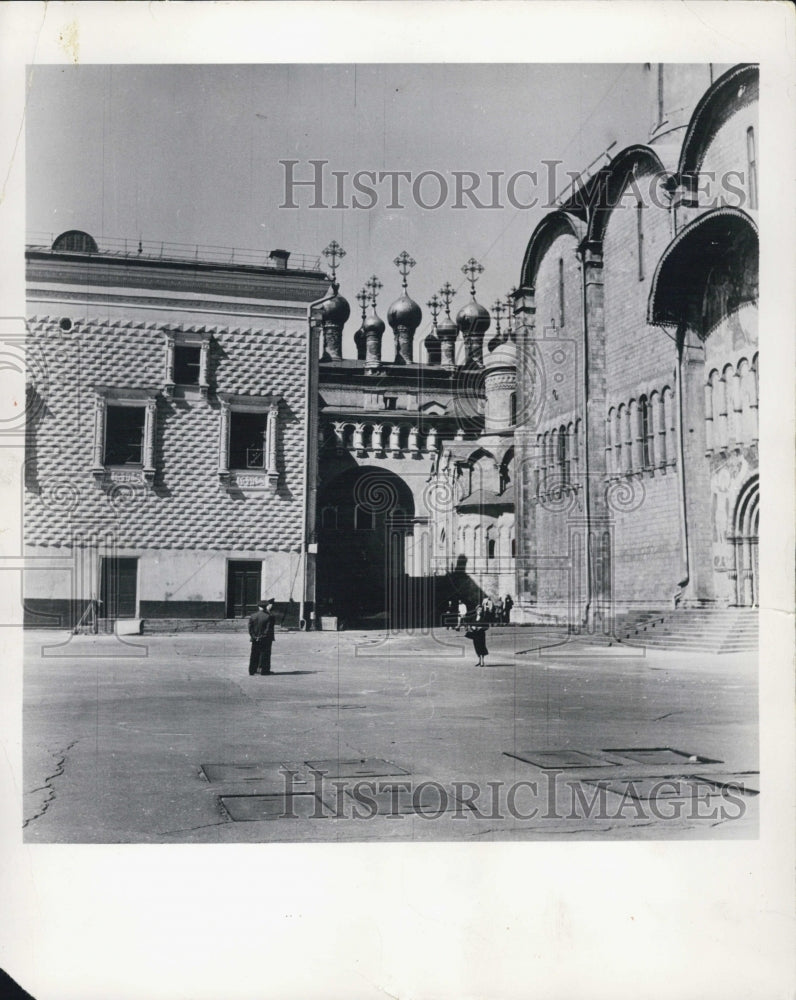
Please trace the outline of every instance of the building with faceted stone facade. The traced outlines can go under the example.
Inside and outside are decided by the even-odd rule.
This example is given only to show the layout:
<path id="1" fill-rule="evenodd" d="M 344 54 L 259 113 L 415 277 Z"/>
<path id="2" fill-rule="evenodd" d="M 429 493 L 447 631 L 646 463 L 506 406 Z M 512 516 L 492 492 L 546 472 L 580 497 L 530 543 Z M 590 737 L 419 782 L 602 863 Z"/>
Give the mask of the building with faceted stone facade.
<path id="1" fill-rule="evenodd" d="M 277 251 L 259 260 L 221 261 L 212 252 L 193 260 L 182 247 L 99 245 L 86 233 L 72 232 L 28 249 L 28 411 L 24 509 L 26 552 L 32 568 L 25 573 L 25 621 L 31 626 L 74 626 L 96 598 L 101 618 L 222 618 L 250 614 L 262 596 L 272 596 L 296 619 L 300 603 L 307 486 L 304 426 L 307 422 L 308 303 L 326 295 L 327 279 L 317 264 Z M 35 570 L 54 556 L 63 560 L 63 569 Z"/>

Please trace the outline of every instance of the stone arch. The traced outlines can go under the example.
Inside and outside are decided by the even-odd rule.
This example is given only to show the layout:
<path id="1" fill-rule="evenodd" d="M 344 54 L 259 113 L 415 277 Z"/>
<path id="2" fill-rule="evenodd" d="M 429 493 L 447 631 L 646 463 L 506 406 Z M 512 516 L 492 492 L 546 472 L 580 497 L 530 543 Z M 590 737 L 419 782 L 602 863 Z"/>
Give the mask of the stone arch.
<path id="1" fill-rule="evenodd" d="M 752 475 L 740 489 L 734 510 L 732 540 L 734 548 L 734 567 L 731 574 L 735 583 L 735 603 L 740 606 L 759 606 L 759 575 L 758 552 L 759 518 L 759 475 Z"/>
<path id="2" fill-rule="evenodd" d="M 522 287 L 535 288 L 536 277 L 541 261 L 555 239 L 562 234 L 572 235 L 579 244 L 585 233 L 585 226 L 583 222 L 564 210 L 557 210 L 544 217 L 534 230 L 526 249 L 522 265 L 520 281 Z"/>
<path id="3" fill-rule="evenodd" d="M 330 530 L 320 518 L 318 527 L 317 600 L 320 613 L 336 615 L 348 621 L 379 616 L 394 620 L 394 602 L 398 599 L 395 590 L 407 578 L 404 557 L 406 536 L 411 533 L 415 507 L 411 489 L 398 475 L 381 467 L 367 465 L 347 468 L 322 484 L 317 501 L 319 511 L 334 507 L 337 511 L 337 530 Z"/>
<path id="4" fill-rule="evenodd" d="M 645 172 L 664 177 L 669 176 L 656 152 L 648 146 L 640 145 L 632 145 L 624 149 L 605 167 L 596 176 L 591 196 L 592 206 L 586 239 L 590 243 L 601 245 L 612 212 L 623 200 L 625 190 L 636 175 L 636 170 L 642 165 L 648 168 Z"/>
<path id="5" fill-rule="evenodd" d="M 728 292 L 729 299 L 724 308 L 731 308 L 731 302 L 757 301 L 758 231 L 755 222 L 741 209 L 723 207 L 704 213 L 681 230 L 663 253 L 656 267 L 650 289 L 647 311 L 647 322 L 662 326 L 685 326 L 704 335 L 706 322 L 711 322 L 705 314 L 705 290 L 716 268 L 726 271 L 728 267 L 737 275 L 737 282 Z"/>
<path id="6" fill-rule="evenodd" d="M 678 170 L 681 176 L 698 172 L 708 146 L 722 124 L 740 108 L 758 98 L 759 68 L 752 64 L 741 64 L 732 68 L 718 78 L 703 95 L 692 114 L 681 149 Z"/>

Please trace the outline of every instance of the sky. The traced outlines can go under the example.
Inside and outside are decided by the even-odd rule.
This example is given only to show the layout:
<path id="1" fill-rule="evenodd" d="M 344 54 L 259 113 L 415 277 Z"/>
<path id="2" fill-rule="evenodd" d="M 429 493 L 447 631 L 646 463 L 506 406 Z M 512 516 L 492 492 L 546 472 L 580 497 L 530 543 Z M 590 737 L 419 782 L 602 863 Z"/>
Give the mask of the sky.
<path id="1" fill-rule="evenodd" d="M 431 327 L 427 300 L 447 280 L 459 290 L 451 306 L 454 315 L 470 295 L 461 267 L 473 255 L 484 265 L 476 296 L 488 308 L 518 282 L 523 253 L 533 229 L 545 213 L 551 171 L 542 161 L 557 160 L 555 190 L 564 189 L 567 171 L 581 171 L 614 141 L 614 151 L 648 138 L 650 119 L 647 76 L 643 64 L 447 64 L 397 65 L 37 65 L 30 68 L 26 114 L 27 232 L 54 235 L 71 228 L 84 229 L 96 238 L 126 238 L 262 250 L 282 248 L 315 256 L 334 238 L 347 250 L 337 277 L 353 311 L 344 336 L 344 354 L 353 356 L 352 338 L 358 324 L 356 293 L 374 272 L 384 284 L 377 309 L 383 318 L 402 286 L 393 258 L 405 248 L 417 262 L 409 277 L 409 292 L 425 312 L 416 344 Z M 370 181 L 377 198 L 355 192 L 352 176 L 360 171 L 410 171 L 412 181 L 424 170 L 442 175 L 448 194 L 431 174 L 416 189 L 426 208 L 415 203 L 410 182 L 399 180 L 398 208 L 391 198 L 391 179 Z M 295 187 L 291 207 L 285 190 L 288 168 L 299 181 L 316 176 L 309 160 L 324 160 L 322 201 L 329 207 L 311 207 L 315 193 L 308 187 Z M 499 208 L 476 208 L 464 197 L 457 209 L 455 171 L 475 172 L 479 202 Z M 537 185 L 524 175 L 515 182 L 514 201 L 524 204 L 537 196 L 541 206 L 525 209 L 510 205 L 508 179 L 521 171 L 536 171 Z M 332 170 L 345 175 L 340 199 Z M 281 161 L 300 161 L 290 169 Z"/>

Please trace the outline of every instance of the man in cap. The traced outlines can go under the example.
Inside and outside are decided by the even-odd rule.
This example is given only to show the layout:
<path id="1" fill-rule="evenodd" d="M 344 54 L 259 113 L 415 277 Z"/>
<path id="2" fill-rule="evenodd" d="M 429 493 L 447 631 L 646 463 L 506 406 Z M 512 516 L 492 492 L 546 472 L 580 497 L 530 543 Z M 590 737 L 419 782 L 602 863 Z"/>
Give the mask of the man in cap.
<path id="1" fill-rule="evenodd" d="M 271 673 L 270 660 L 276 619 L 273 613 L 274 599 L 270 598 L 259 602 L 258 609 L 249 619 L 248 627 L 251 643 L 251 651 L 249 665 L 249 675 L 259 674 L 263 675 Z"/>

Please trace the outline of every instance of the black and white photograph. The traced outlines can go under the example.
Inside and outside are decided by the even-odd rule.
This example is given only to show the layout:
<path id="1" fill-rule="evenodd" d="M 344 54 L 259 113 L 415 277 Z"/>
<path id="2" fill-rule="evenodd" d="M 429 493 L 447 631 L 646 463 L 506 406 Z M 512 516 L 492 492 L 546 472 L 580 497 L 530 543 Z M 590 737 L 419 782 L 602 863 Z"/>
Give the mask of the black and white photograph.
<path id="1" fill-rule="evenodd" d="M 776 234 L 778 213 L 792 219 L 793 151 L 781 129 L 789 70 L 775 24 L 793 27 L 786 5 L 769 4 L 757 45 L 743 44 L 744 9 L 763 14 L 762 4 L 692 4 L 729 33 L 720 45 L 681 40 L 692 20 L 679 4 L 637 5 L 668 17 L 672 37 L 521 53 L 496 27 L 542 31 L 556 4 L 469 4 L 484 33 L 469 31 L 464 53 L 447 40 L 458 4 L 11 5 L 26 56 L 15 68 L 25 101 L 18 131 L 4 123 L 3 143 L 25 152 L 12 191 L 20 239 L 3 253 L 11 263 L 2 330 L 4 496 L 14 503 L 2 555 L 4 638 L 17 661 L 13 850 L 49 866 L 50 850 L 123 879 L 155 857 L 165 880 L 188 874 L 198 850 L 234 879 L 233 899 L 252 905 L 248 879 L 291 899 L 291 870 L 305 874 L 292 909 L 265 899 L 274 938 L 261 944 L 266 968 L 293 933 L 322 870 L 324 906 L 346 895 L 344 871 L 358 871 L 356 893 L 390 891 L 442 920 L 438 884 L 454 881 L 470 921 L 448 947 L 454 965 L 468 954 L 467 935 L 487 933 L 477 948 L 500 954 L 499 927 L 505 924 L 511 972 L 434 970 L 419 925 L 410 932 L 419 963 L 397 961 L 384 938 L 407 930 L 388 906 L 383 923 L 358 906 L 327 927 L 319 955 L 293 976 L 232 976 L 224 996 L 570 997 L 631 995 L 607 973 L 590 983 L 583 970 L 558 974 L 563 939 L 584 933 L 593 950 L 613 871 L 628 907 L 613 949 L 633 937 L 633 893 L 676 914 L 658 916 L 676 963 L 688 948 L 684 907 L 717 914 L 733 896 L 747 853 L 770 864 L 766 825 L 792 799 L 792 776 L 767 766 L 767 739 L 786 749 L 792 766 L 793 276 L 783 287 L 765 269 L 793 262 L 792 230 Z M 675 996 L 784 997 L 790 974 L 775 916 L 767 933 L 769 962 L 758 956 L 731 977 L 689 967 Z M 539 960 L 540 980 L 532 986 L 517 972 L 532 872 L 544 871 L 530 928 L 544 926 L 553 951 Z M 139 982 L 96 973 L 36 997 L 141 996 Z M 147 996 L 218 997 L 215 975 L 152 983 Z M 715 961 L 737 953 L 739 939 L 764 952 L 762 924 L 749 939 L 736 927 L 733 950 L 696 930 L 691 941 Z M 598 882 L 581 909 L 562 900 L 571 858 Z M 326 986 L 313 963 L 366 948 L 370 957 L 337 964 Z M 122 57 L 107 28 L 142 30 Z M 619 36 L 644 20 L 609 12 Z M 360 884 L 361 869 L 384 859 L 370 890 Z M 19 956 L 0 947 L 0 966 L 14 978 Z M 167 23 L 192 37 L 156 44 Z M 250 19 L 252 39 L 222 49 Z M 641 992 L 670 997 L 661 975 Z M 701 858 L 717 866 L 698 891 Z M 221 932 L 224 956 L 235 963 L 230 931 Z M 605 5 L 561 5 L 574 15 Z"/>

